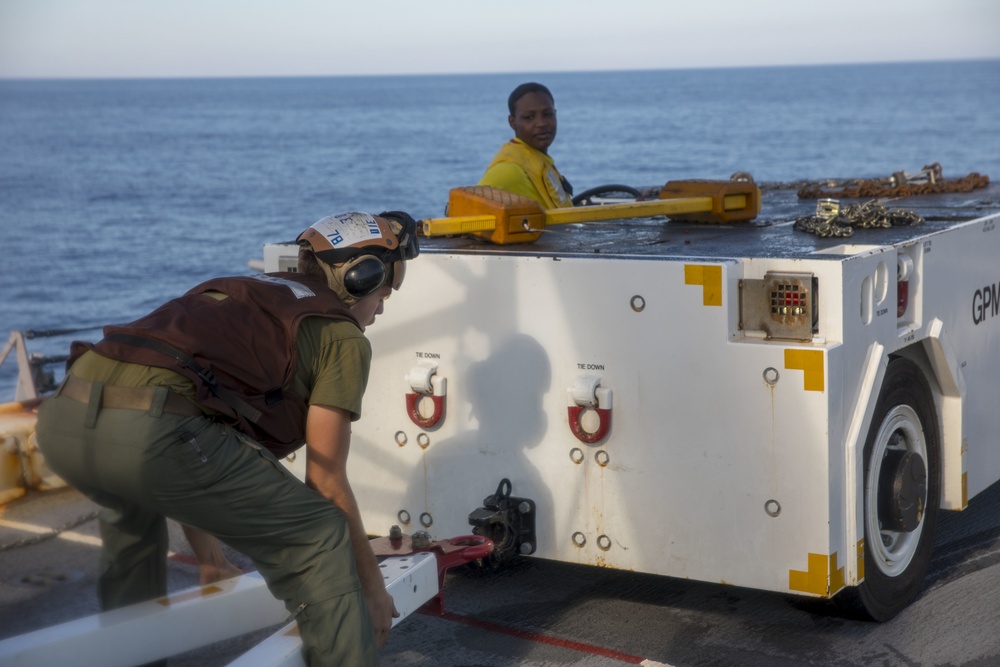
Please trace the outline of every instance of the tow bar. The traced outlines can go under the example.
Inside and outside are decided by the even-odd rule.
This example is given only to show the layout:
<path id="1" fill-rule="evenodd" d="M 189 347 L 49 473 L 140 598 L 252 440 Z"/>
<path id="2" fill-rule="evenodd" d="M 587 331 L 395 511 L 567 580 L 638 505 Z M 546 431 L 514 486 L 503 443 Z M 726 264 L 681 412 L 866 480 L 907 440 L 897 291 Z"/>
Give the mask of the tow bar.
<path id="1" fill-rule="evenodd" d="M 0 641 L 0 667 L 46 667 L 71 664 L 81 667 L 126 667 L 158 660 L 288 621 L 289 615 L 282 602 L 271 595 L 260 575 L 255 572 L 213 584 L 187 589 L 165 597 L 71 621 Z M 393 626 L 429 602 L 433 610 L 443 614 L 442 588 L 446 571 L 451 567 L 489 556 L 494 544 L 487 538 L 474 535 L 433 542 L 428 539 L 425 546 L 411 549 L 412 539 L 400 534 L 394 537 L 372 540 L 376 556 L 388 556 L 379 562 L 388 590 L 401 616 L 393 620 Z M 232 663 L 229 667 L 305 667 L 301 652 L 301 642 L 296 624 L 292 621 Z"/>

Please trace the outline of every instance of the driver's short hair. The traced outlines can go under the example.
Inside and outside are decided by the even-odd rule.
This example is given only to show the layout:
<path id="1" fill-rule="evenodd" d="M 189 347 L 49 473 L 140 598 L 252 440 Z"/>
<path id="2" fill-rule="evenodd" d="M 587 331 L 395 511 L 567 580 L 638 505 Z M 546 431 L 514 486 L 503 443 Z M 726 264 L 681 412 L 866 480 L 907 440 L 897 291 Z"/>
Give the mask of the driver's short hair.
<path id="1" fill-rule="evenodd" d="M 554 101 L 554 98 L 548 88 L 541 84 L 533 82 L 528 82 L 517 86 L 508 97 L 508 108 L 511 116 L 515 116 L 515 106 L 517 101 L 526 94 L 538 92 L 545 93 L 548 97 Z"/>
<path id="2" fill-rule="evenodd" d="M 301 274 L 325 281 L 326 278 L 324 273 L 319 265 L 319 261 L 312 250 L 304 247 L 300 247 L 298 255 L 298 264 L 297 271 Z"/>

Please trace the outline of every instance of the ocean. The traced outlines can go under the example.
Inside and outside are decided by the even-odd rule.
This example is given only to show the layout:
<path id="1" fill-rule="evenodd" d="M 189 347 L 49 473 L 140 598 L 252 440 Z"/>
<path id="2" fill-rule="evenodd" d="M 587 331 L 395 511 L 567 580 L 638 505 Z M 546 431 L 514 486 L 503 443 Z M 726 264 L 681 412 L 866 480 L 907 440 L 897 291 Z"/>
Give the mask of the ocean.
<path id="1" fill-rule="evenodd" d="M 208 277 L 250 273 L 246 261 L 260 256 L 264 242 L 289 241 L 319 217 L 345 210 L 406 210 L 419 219 L 441 215 L 451 187 L 474 184 L 501 143 L 510 138 L 505 97 L 517 84 L 534 79 L 552 89 L 559 115 L 558 137 L 549 152 L 578 192 L 606 182 L 648 187 L 683 178 L 722 178 L 747 170 L 760 182 L 885 176 L 939 162 L 948 177 L 976 171 L 1000 179 L 1000 60 L 967 62 L 581 73 L 302 78 L 0 81 L 0 338 L 12 330 L 89 327 L 132 320 Z M 16 368 L 13 357 L 0 370 L 0 403 L 13 397 Z M 32 352 L 64 353 L 69 337 L 30 340 Z M 93 340 L 99 333 L 87 330 L 76 337 Z"/>

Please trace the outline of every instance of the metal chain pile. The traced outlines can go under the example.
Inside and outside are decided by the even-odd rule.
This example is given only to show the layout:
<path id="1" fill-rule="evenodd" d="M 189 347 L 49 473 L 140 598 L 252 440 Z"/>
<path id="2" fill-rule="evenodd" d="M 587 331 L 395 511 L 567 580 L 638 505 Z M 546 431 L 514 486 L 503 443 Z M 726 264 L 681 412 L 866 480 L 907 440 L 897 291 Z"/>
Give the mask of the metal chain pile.
<path id="1" fill-rule="evenodd" d="M 901 209 L 888 209 L 876 199 L 865 203 L 848 205 L 838 210 L 835 215 L 825 215 L 817 214 L 796 218 L 795 229 L 816 235 L 823 238 L 832 237 L 847 237 L 852 235 L 855 228 L 888 228 L 896 226 L 909 226 L 921 224 L 924 219 L 914 212 Z"/>
<path id="2" fill-rule="evenodd" d="M 904 197 L 918 195 L 963 192 L 989 187 L 989 176 L 973 172 L 963 177 L 951 179 L 943 178 L 941 164 L 934 163 L 923 167 L 919 174 L 907 174 L 900 172 L 883 179 L 859 179 L 841 183 L 833 182 L 826 182 L 818 184 L 809 184 L 799 189 L 797 193 L 799 198 L 810 199 L 834 197 L 841 198 Z"/>

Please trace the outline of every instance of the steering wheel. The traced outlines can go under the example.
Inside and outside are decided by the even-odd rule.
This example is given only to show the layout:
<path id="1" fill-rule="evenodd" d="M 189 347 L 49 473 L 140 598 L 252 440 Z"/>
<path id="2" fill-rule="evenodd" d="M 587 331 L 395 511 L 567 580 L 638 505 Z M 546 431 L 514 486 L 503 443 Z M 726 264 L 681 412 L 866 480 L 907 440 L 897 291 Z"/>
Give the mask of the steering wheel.
<path id="1" fill-rule="evenodd" d="M 619 194 L 626 194 L 631 197 L 637 199 L 641 198 L 642 194 L 639 190 L 630 186 L 618 184 L 608 184 L 598 186 L 585 190 L 572 198 L 572 202 L 574 206 L 585 205 L 594 205 L 594 199 L 600 195 Z"/>

